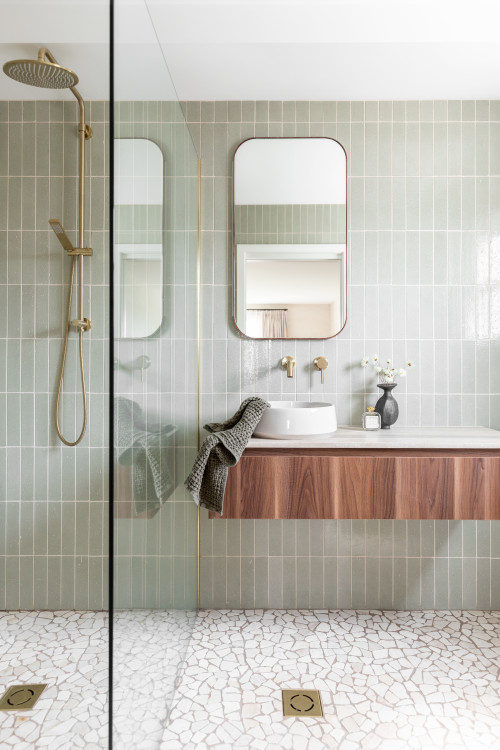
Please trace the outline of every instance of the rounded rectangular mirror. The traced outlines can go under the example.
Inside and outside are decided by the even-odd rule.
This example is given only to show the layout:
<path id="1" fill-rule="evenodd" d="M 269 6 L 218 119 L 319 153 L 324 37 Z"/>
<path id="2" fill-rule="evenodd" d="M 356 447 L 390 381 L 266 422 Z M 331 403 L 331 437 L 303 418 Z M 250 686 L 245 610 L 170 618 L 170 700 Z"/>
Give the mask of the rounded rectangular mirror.
<path id="1" fill-rule="evenodd" d="M 160 147 L 151 140 L 143 138 L 121 138 L 114 141 L 115 168 L 114 190 L 115 196 L 114 220 L 115 234 L 114 254 L 115 260 L 115 322 L 117 338 L 142 338 L 154 334 L 161 325 L 163 316 L 163 203 L 164 159 Z"/>
<path id="2" fill-rule="evenodd" d="M 250 338 L 295 339 L 329 338 L 338 334 L 346 323 L 346 194 L 347 164 L 345 150 L 336 140 L 324 137 L 268 138 L 247 139 L 236 150 L 233 163 L 233 314 L 236 326 L 242 334 Z"/>

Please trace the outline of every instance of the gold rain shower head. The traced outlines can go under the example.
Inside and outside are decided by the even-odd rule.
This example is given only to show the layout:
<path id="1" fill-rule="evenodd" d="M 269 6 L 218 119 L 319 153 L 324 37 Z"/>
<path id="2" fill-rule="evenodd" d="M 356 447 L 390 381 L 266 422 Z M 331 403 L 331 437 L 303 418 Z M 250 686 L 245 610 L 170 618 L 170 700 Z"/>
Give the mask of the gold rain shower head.
<path id="1" fill-rule="evenodd" d="M 40 58 L 36 60 L 21 59 L 7 62 L 3 65 L 3 70 L 6 75 L 19 82 L 26 84 L 43 88 L 56 89 L 70 88 L 76 85 L 79 80 L 76 74 L 72 71 L 56 63 L 50 62 Z"/>

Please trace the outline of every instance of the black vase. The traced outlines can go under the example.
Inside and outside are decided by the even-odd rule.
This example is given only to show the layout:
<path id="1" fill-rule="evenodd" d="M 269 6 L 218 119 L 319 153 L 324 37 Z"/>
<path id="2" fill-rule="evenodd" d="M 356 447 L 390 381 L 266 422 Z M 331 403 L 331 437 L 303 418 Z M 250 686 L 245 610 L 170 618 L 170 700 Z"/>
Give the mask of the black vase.
<path id="1" fill-rule="evenodd" d="M 397 383 L 391 383 L 389 384 L 379 384 L 376 386 L 384 391 L 383 395 L 380 397 L 375 406 L 375 411 L 381 415 L 381 429 L 390 429 L 391 425 L 397 421 L 399 414 L 399 407 L 391 392 L 396 387 Z"/>

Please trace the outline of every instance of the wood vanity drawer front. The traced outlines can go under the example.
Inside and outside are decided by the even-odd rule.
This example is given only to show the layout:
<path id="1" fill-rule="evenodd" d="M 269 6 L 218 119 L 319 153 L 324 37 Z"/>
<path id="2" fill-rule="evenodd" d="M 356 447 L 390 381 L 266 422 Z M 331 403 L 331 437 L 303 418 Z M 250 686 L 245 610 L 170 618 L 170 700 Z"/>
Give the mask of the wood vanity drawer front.
<path id="1" fill-rule="evenodd" d="M 224 500 L 224 518 L 242 519 L 247 518 L 287 518 L 289 501 L 288 484 L 288 465 L 290 459 L 286 458 L 271 457 L 263 459 L 259 457 L 243 456 L 237 465 L 229 470 Z M 209 514 L 213 518 L 217 518 L 217 514 Z"/>
<path id="2" fill-rule="evenodd" d="M 299 455 L 244 456 L 236 466 L 230 469 L 226 488 L 224 504 L 224 518 L 310 519 L 349 518 L 363 519 L 372 518 L 373 499 L 372 495 L 373 461 L 371 457 L 346 457 Z"/>
<path id="3" fill-rule="evenodd" d="M 482 458 L 467 458 L 455 459 L 455 495 L 456 499 L 455 508 L 455 518 L 478 520 L 500 520 L 500 458 Z"/>
<path id="4" fill-rule="evenodd" d="M 440 519 L 485 520 L 500 519 L 500 457 L 448 456 L 432 457 L 374 457 L 374 517 L 382 519 Z"/>
<path id="5" fill-rule="evenodd" d="M 327 459 L 323 458 L 319 460 L 329 460 L 332 477 L 332 498 L 329 506 L 330 514 L 323 518 L 352 519 L 368 519 L 373 518 L 372 485 L 373 481 L 373 460 L 368 457 L 336 457 Z"/>
<path id="6" fill-rule="evenodd" d="M 406 457 L 374 458 L 374 516 L 383 519 L 453 519 L 453 458 L 431 457 L 420 458 Z"/>
<path id="7" fill-rule="evenodd" d="M 361 449 L 354 451 L 304 450 L 298 451 L 265 449 L 245 452 L 237 465 L 229 470 L 224 503 L 224 519 L 361 519 L 500 520 L 500 452 L 411 450 L 406 452 L 393 450 L 370 451 Z M 211 513 L 210 518 L 219 518 Z"/>

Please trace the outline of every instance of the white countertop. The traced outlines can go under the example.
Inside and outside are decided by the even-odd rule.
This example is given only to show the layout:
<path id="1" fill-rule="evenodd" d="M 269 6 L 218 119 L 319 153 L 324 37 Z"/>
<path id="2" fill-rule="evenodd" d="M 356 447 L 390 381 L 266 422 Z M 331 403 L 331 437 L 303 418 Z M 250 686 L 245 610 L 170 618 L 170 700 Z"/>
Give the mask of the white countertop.
<path id="1" fill-rule="evenodd" d="M 481 450 L 485 449 L 500 450 L 500 431 L 482 427 L 403 427 L 393 426 L 389 430 L 367 431 L 357 427 L 340 427 L 332 436 L 319 438 L 287 440 L 251 438 L 246 448 L 309 448 L 354 449 L 358 448 L 373 449 L 471 449 Z"/>

